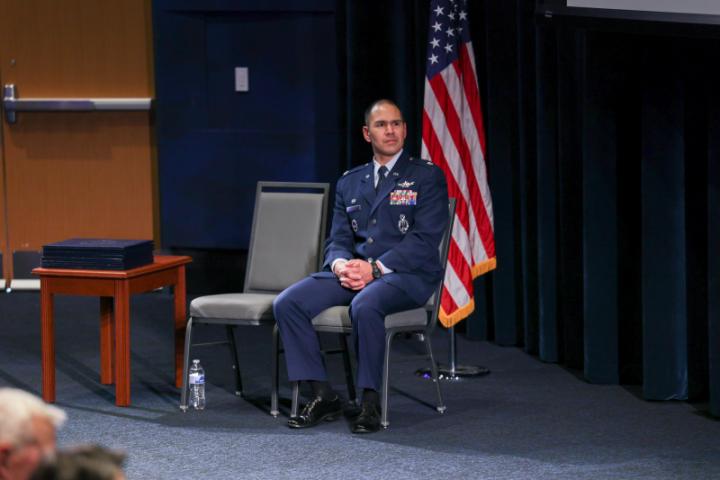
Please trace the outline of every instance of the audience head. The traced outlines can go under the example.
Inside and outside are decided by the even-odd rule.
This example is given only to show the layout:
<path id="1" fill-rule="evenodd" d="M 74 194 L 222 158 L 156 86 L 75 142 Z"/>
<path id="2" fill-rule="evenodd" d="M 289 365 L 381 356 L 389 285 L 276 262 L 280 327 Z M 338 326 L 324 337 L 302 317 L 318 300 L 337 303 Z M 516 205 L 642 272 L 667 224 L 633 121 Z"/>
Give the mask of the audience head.
<path id="1" fill-rule="evenodd" d="M 124 480 L 123 465 L 125 458 L 124 454 L 96 445 L 89 445 L 58 452 L 54 461 L 48 462 L 41 465 L 30 479 L 32 480 Z"/>
<path id="2" fill-rule="evenodd" d="M 42 461 L 51 459 L 55 453 L 56 441 L 56 430 L 66 421 L 66 414 L 58 408 L 47 404 L 37 397 L 22 390 L 11 388 L 0 388 L 0 480 L 26 480 Z"/>

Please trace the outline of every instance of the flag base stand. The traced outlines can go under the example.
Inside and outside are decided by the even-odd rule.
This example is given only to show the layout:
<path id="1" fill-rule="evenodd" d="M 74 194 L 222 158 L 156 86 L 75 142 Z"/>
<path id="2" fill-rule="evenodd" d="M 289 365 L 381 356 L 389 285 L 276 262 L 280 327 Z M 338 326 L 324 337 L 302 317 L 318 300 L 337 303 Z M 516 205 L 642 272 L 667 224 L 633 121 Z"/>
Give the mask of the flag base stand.
<path id="1" fill-rule="evenodd" d="M 456 365 L 453 367 L 440 364 L 438 367 L 438 377 L 440 380 L 451 381 L 459 381 L 468 378 L 479 377 L 487 375 L 491 372 L 488 368 L 482 366 L 466 365 Z M 423 368 L 418 370 L 414 373 L 420 377 L 426 379 L 432 379 L 432 373 L 430 368 Z"/>
<path id="2" fill-rule="evenodd" d="M 449 365 L 444 365 L 440 364 L 437 366 L 439 379 L 449 381 L 459 381 L 468 378 L 475 378 L 488 375 L 491 371 L 487 368 L 482 366 L 466 365 L 458 365 L 456 361 L 457 350 L 456 347 L 455 331 L 454 326 L 449 328 L 449 339 L 450 343 L 449 356 Z M 422 368 L 415 371 L 415 375 L 425 379 L 432 379 L 432 372 L 430 368 Z"/>

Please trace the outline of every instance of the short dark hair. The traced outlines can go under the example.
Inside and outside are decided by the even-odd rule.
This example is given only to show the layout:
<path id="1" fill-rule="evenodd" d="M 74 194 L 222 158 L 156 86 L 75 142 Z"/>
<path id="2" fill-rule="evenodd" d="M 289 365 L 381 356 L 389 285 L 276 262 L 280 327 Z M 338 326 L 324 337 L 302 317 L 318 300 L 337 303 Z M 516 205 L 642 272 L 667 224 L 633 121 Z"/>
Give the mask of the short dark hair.
<path id="1" fill-rule="evenodd" d="M 380 105 L 387 104 L 391 105 L 398 109 L 404 122 L 404 118 L 402 116 L 402 111 L 398 105 L 392 100 L 383 98 L 376 100 L 369 105 L 366 109 L 364 113 L 364 121 L 366 126 L 369 126 L 369 120 L 371 112 L 375 107 Z"/>

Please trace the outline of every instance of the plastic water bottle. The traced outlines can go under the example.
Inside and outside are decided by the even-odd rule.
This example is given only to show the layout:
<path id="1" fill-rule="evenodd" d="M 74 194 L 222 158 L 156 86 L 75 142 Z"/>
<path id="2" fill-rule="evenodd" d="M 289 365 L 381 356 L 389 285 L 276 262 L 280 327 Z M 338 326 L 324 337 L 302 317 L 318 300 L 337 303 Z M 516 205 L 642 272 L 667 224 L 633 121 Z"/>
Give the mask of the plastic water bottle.
<path id="1" fill-rule="evenodd" d="M 189 371 L 189 376 L 190 396 L 189 403 L 191 407 L 197 410 L 203 410 L 205 407 L 205 372 L 198 359 L 194 359 L 191 367 Z"/>

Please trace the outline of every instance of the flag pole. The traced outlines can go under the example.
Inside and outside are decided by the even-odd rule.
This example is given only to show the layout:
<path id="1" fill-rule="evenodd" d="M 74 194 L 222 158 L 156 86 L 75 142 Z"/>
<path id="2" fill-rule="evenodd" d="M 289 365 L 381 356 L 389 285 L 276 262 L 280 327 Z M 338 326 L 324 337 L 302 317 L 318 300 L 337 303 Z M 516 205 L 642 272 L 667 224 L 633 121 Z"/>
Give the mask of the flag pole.
<path id="1" fill-rule="evenodd" d="M 489 374 L 490 370 L 484 366 L 474 365 L 469 365 L 457 364 L 457 353 L 456 334 L 454 325 L 448 328 L 449 336 L 449 361 L 447 365 L 439 364 L 437 366 L 439 379 L 449 381 L 458 381 L 466 378 L 481 377 Z M 432 379 L 431 368 L 421 368 L 416 371 L 416 375 L 426 379 Z"/>
<path id="2" fill-rule="evenodd" d="M 464 378 L 485 376 L 490 373 L 489 369 L 483 366 L 475 365 L 465 365 L 457 363 L 457 357 L 456 334 L 454 326 L 449 327 L 449 341 L 450 345 L 449 352 L 449 361 L 448 366 L 438 365 L 438 374 L 440 379 L 447 380 L 460 380 Z"/>
<path id="3" fill-rule="evenodd" d="M 448 257 L 450 275 L 445 278 L 442 298 L 447 299 L 448 310 L 444 312 L 449 324 L 466 317 L 474 308 L 474 294 L 473 279 L 496 267 L 492 204 L 485 161 L 485 136 L 478 79 L 468 17 L 467 0 L 430 0 L 422 124 L 422 142 L 421 155 L 442 169 L 447 179 L 449 196 L 457 200 L 459 207 L 455 214 L 458 226 L 452 230 L 452 244 Z M 449 380 L 486 375 L 490 372 L 486 367 L 461 365 L 457 363 L 456 329 L 449 327 L 450 346 L 449 365 L 439 365 L 440 377 Z M 427 377 L 427 373 L 419 369 L 418 374 Z"/>

